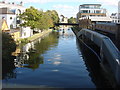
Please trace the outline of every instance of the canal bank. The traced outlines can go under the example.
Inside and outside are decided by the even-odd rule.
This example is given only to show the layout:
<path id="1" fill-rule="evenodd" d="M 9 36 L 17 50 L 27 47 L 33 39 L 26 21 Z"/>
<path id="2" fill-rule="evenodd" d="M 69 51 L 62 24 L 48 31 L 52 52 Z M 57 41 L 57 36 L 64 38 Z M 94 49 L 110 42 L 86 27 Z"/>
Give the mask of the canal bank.
<path id="1" fill-rule="evenodd" d="M 86 47 L 89 48 L 98 58 L 99 62 L 98 62 L 103 70 L 103 72 L 105 76 L 109 81 L 114 88 L 119 88 L 119 66 L 120 68 L 118 61 L 116 60 L 119 60 L 119 52 L 117 48 L 115 48 L 115 46 L 108 37 L 98 33 L 91 30 L 86 29 L 82 29 L 78 32 L 77 33 L 74 29 L 73 31 L 78 39 L 82 42 L 80 43 L 84 43 L 84 46 L 88 46 Z M 101 46 L 102 44 L 102 48 Z M 117 71 L 116 69 L 117 67 Z"/>
<path id="2" fill-rule="evenodd" d="M 20 41 L 18 42 L 25 43 L 31 42 L 39 38 L 41 38 L 48 34 L 52 32 L 52 29 L 47 29 L 49 30 L 45 30 L 39 33 L 37 33 L 30 37 L 18 40 Z"/>

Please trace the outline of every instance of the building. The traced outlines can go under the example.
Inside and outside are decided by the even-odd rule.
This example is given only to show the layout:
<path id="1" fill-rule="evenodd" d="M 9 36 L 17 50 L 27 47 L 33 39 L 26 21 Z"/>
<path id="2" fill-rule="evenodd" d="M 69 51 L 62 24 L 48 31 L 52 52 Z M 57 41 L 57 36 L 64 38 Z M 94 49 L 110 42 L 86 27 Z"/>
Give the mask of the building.
<path id="1" fill-rule="evenodd" d="M 112 13 L 110 17 L 111 17 L 112 21 L 112 23 L 120 23 L 120 19 L 118 17 L 118 13 Z"/>
<path id="2" fill-rule="evenodd" d="M 1 20 L 0 29 L 3 31 L 8 31 L 9 30 L 8 27 L 6 20 L 4 18 Z"/>
<path id="3" fill-rule="evenodd" d="M 30 29 L 30 27 L 20 27 L 20 24 L 24 21 L 20 20 L 19 15 L 23 13 L 24 11 L 25 13 L 26 8 L 24 7 L 22 2 L 19 3 L 21 4 L 15 4 L 14 2 L 10 3 L 8 3 L 4 1 L 2 2 L 0 2 L 0 22 L 1 20 L 0 25 L 0 29 L 2 29 L 2 25 L 1 27 L 3 20 L 2 22 L 3 18 L 4 18 L 8 27 L 9 32 L 7 33 L 9 33 L 13 36 L 15 40 L 18 40 L 19 35 L 21 39 L 22 38 L 26 38 L 29 37 L 33 35 L 33 30 Z"/>
<path id="4" fill-rule="evenodd" d="M 0 19 L 3 20 L 3 17 L 5 19 L 8 26 L 9 30 L 15 28 L 16 28 L 16 16 L 14 12 L 8 8 L 6 7 L 2 8 L 0 8 L 0 12 L 1 10 L 0 15 Z"/>
<path id="5" fill-rule="evenodd" d="M 21 22 L 18 16 L 20 15 L 18 14 L 22 14 L 25 10 L 26 8 L 22 6 L 22 2 L 19 3 L 21 4 L 15 4 L 14 2 L 10 3 L 4 2 L 5 1 L 1 2 L 0 3 L 0 20 L 2 20 L 2 18 L 6 18 L 5 19 L 10 30 L 11 29 L 19 27 L 20 22 Z"/>
<path id="6" fill-rule="evenodd" d="M 60 19 L 60 23 L 68 23 L 68 18 L 62 15 L 61 15 Z M 65 29 L 69 27 L 66 25 L 60 25 L 60 29 Z"/>
<path id="7" fill-rule="evenodd" d="M 62 14 L 60 18 L 60 23 L 68 23 L 68 18 L 63 16 Z"/>
<path id="8" fill-rule="evenodd" d="M 77 22 L 79 22 L 79 20 L 84 19 L 91 19 L 91 21 L 112 21 L 108 15 L 107 12 L 107 10 L 103 8 L 101 8 L 101 4 L 82 4 L 84 5 L 80 5 L 79 8 L 79 12 L 77 14 Z"/>
<path id="9" fill-rule="evenodd" d="M 22 27 L 21 30 L 21 38 L 27 38 L 33 35 L 33 30 L 29 27 Z"/>
<path id="10" fill-rule="evenodd" d="M 120 23 L 120 0 L 118 3 L 118 12 L 116 13 L 112 13 L 110 17 L 111 17 L 112 21 L 112 23 Z"/>
<path id="11" fill-rule="evenodd" d="M 119 24 L 120 22 L 120 0 L 118 3 L 118 14 Z"/>

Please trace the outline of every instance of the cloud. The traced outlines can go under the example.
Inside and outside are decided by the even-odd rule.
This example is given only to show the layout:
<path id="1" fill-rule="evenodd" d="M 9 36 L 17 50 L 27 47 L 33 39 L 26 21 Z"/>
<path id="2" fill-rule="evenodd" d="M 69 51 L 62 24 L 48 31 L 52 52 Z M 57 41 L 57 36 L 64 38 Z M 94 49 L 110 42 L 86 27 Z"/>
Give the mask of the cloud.
<path id="1" fill-rule="evenodd" d="M 53 5 L 53 8 L 58 11 L 59 15 L 63 15 L 69 17 L 73 16 L 76 17 L 76 13 L 78 12 L 78 6 L 74 6 L 66 5 L 59 4 L 57 5 Z"/>
<path id="2" fill-rule="evenodd" d="M 101 2 L 102 4 L 107 5 L 118 6 L 118 1 L 120 0 L 97 0 L 97 2 Z"/>
<path id="3" fill-rule="evenodd" d="M 5 1 L 12 2 L 19 2 L 23 1 L 25 3 L 32 3 L 30 2 L 37 3 L 43 3 L 56 2 L 74 2 L 72 3 L 77 2 L 87 2 L 85 3 L 89 2 L 87 3 L 92 2 L 99 2 L 103 3 L 107 5 L 107 4 L 112 5 L 117 5 L 117 4 L 119 0 L 7 0 Z"/>
<path id="4" fill-rule="evenodd" d="M 60 16 L 62 14 L 68 17 L 74 16 L 75 17 L 76 17 L 76 13 L 78 12 L 79 5 L 82 4 L 93 4 L 91 3 L 96 4 L 102 4 L 102 7 L 107 9 L 107 10 L 112 12 L 115 11 L 116 13 L 117 9 L 118 3 L 119 0 L 5 0 L 8 2 L 15 2 L 19 3 L 19 2 L 23 1 L 23 3 L 27 4 L 29 7 L 29 5 L 33 5 L 33 3 L 40 4 L 45 4 L 47 7 L 47 3 L 53 3 L 50 5 L 54 5 L 51 7 L 56 10 L 56 12 L 57 10 Z M 77 3 L 76 7 L 75 5 L 74 7 L 74 3 Z M 64 6 L 63 4 L 64 1 Z M 41 8 L 44 9 L 46 8 Z M 38 6 L 37 8 L 39 8 Z M 71 3 L 73 4 L 70 4 Z"/>
<path id="5" fill-rule="evenodd" d="M 8 2 L 21 2 L 22 1 L 24 3 L 46 3 L 54 1 L 55 0 L 5 0 Z"/>

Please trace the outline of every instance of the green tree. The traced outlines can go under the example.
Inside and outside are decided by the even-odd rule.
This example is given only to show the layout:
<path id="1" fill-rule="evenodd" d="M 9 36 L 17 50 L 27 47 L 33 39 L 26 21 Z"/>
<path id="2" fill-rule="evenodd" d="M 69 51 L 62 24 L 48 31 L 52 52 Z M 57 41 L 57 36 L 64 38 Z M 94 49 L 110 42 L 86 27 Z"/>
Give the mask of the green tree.
<path id="1" fill-rule="evenodd" d="M 58 14 L 55 10 L 49 11 L 51 10 L 47 10 L 46 13 L 52 18 L 53 22 L 53 24 L 58 23 L 59 22 L 59 18 Z"/>
<path id="2" fill-rule="evenodd" d="M 71 17 L 68 19 L 68 23 L 76 23 L 76 18 Z"/>
<path id="3" fill-rule="evenodd" d="M 21 24 L 21 26 L 28 26 L 32 28 L 30 29 L 35 29 L 41 16 L 42 16 L 42 10 L 41 12 L 36 9 L 35 8 L 31 6 L 30 8 L 26 9 L 26 10 L 22 15 L 21 13 L 20 17 L 23 21 L 24 19 L 24 23 Z"/>
<path id="4" fill-rule="evenodd" d="M 24 21 L 21 25 L 21 26 L 25 26 L 26 27 L 27 26 L 32 28 L 30 29 L 34 29 L 33 30 L 35 29 L 42 30 L 48 29 L 50 27 L 54 27 L 54 24 L 58 22 L 59 22 L 59 18 L 58 13 L 54 10 L 51 11 L 49 10 L 45 12 L 41 11 L 43 10 L 38 10 L 33 7 L 31 7 L 27 9 L 26 10 L 22 15 L 21 13 L 20 18 Z"/>

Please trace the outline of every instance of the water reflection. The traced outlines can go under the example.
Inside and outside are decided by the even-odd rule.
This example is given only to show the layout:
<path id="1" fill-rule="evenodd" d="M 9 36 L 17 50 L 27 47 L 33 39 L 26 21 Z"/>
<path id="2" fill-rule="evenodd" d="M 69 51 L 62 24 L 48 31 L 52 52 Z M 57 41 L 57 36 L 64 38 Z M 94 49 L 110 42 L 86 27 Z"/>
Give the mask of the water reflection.
<path id="1" fill-rule="evenodd" d="M 3 59 L 2 62 L 2 79 L 8 80 L 8 79 L 12 78 L 16 78 L 16 75 L 14 61 L 14 57 L 12 56 L 7 59 L 8 60 Z"/>
<path id="2" fill-rule="evenodd" d="M 91 52 L 87 52 L 83 46 L 80 51 L 80 56 L 78 52 L 77 53 L 78 48 L 76 46 L 76 38 L 72 31 L 70 30 L 65 30 L 64 35 L 62 32 L 62 30 L 58 32 L 54 32 L 46 37 L 38 41 L 35 41 L 19 47 L 17 51 L 21 51 L 20 52 L 16 52 L 20 54 L 16 54 L 15 63 L 16 69 L 17 74 L 17 78 L 8 80 L 7 82 L 3 80 L 3 82 L 5 85 L 4 87 L 8 85 L 9 84 L 14 84 L 10 87 L 17 85 L 20 87 L 22 87 L 18 85 L 24 84 L 23 85 L 43 86 L 43 85 L 47 87 L 55 87 L 74 88 L 89 88 L 102 87 L 102 83 L 105 84 L 104 81 L 106 79 L 101 79 L 103 78 L 101 74 L 100 75 L 96 74 L 101 72 L 100 71 L 99 69 L 93 69 L 97 67 L 95 67 L 95 60 L 93 60 L 97 58 L 92 57 L 92 62 L 91 59 Z M 81 55 L 81 51 L 83 52 Z M 87 66 L 87 71 L 86 69 Z M 60 37 L 59 35 L 60 33 Z M 59 40 L 59 44 L 58 42 Z M 91 80 L 92 78 L 92 82 Z"/>
<path id="3" fill-rule="evenodd" d="M 62 38 L 73 38 L 74 37 L 74 33 L 70 33 L 72 32 L 71 28 L 67 28 L 69 29 L 59 30 L 59 36 L 62 36 Z"/>
<path id="4" fill-rule="evenodd" d="M 16 59 L 14 59 L 15 63 L 15 66 L 18 67 L 22 67 L 29 68 L 34 70 L 40 67 L 39 66 L 39 65 L 44 63 L 43 59 L 44 59 L 42 55 L 46 51 L 52 46 L 53 47 L 57 45 L 58 39 L 56 38 L 58 34 L 56 33 L 52 33 L 55 35 L 51 35 L 51 33 L 49 36 L 42 39 L 41 38 L 30 43 L 28 43 L 25 45 L 21 47 L 18 47 L 22 49 L 20 49 L 20 53 L 17 57 L 16 55 Z M 17 53 L 19 52 L 14 52 L 14 54 Z"/>
<path id="5" fill-rule="evenodd" d="M 3 71 L 2 69 L 3 73 L 2 71 L 2 79 L 5 79 L 16 78 L 16 74 L 15 69 L 16 67 L 27 68 L 34 70 L 38 68 L 39 68 L 40 64 L 43 64 L 44 63 L 43 59 L 44 59 L 42 55 L 44 53 L 48 50 L 51 48 L 49 47 L 53 47 L 57 46 L 58 40 L 58 38 L 56 38 L 58 35 L 58 33 L 54 32 L 56 33 L 53 33 L 49 35 L 48 36 L 41 39 L 41 38 L 33 42 L 25 44 L 26 45 L 22 45 L 22 44 L 17 47 L 15 51 L 15 52 L 12 53 L 13 56 L 9 57 L 9 60 L 3 60 L 2 65 L 3 69 L 2 67 Z"/>
<path id="6" fill-rule="evenodd" d="M 98 88 L 103 88 L 110 87 L 108 88 L 112 87 L 110 83 L 107 78 L 106 78 L 102 69 L 100 66 L 98 57 L 84 45 L 83 42 L 77 39 L 77 45 L 83 56 L 83 60 L 85 61 L 85 64 L 89 73 L 89 75 L 96 86 Z"/>

